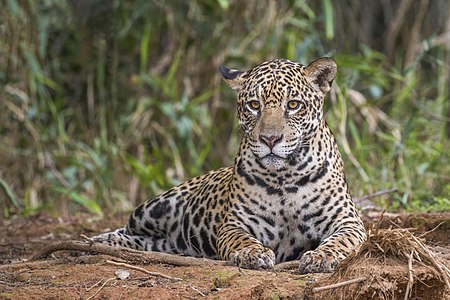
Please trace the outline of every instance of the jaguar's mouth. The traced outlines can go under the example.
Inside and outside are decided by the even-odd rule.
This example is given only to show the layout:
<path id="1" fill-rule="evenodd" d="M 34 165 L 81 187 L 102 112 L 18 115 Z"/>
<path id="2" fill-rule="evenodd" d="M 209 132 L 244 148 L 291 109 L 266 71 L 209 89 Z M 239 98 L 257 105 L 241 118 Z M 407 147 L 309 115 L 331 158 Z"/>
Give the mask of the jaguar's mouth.
<path id="1" fill-rule="evenodd" d="M 262 159 L 275 159 L 286 160 L 286 158 L 280 156 L 272 152 L 267 155 L 261 158 Z"/>

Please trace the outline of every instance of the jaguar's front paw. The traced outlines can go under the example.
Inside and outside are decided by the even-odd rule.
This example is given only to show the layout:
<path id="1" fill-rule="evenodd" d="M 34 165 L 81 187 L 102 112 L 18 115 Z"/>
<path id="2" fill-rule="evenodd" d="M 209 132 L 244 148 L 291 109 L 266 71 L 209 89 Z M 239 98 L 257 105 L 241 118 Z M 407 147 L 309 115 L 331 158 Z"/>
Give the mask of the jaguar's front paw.
<path id="1" fill-rule="evenodd" d="M 329 273 L 334 271 L 336 267 L 338 262 L 335 256 L 326 253 L 322 251 L 306 251 L 300 259 L 299 270 L 300 274 L 315 273 Z"/>
<path id="2" fill-rule="evenodd" d="M 233 252 L 230 256 L 230 262 L 233 264 L 243 268 L 252 269 L 273 269 L 275 262 L 275 255 L 273 251 L 269 248 L 265 247 L 248 247 L 241 250 Z"/>

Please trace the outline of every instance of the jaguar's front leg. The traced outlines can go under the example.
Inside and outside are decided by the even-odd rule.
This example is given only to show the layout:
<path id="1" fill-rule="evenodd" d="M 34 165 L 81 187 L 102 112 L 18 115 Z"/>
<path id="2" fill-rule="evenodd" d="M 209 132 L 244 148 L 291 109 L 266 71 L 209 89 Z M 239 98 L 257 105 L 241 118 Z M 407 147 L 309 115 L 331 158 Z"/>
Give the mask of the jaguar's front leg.
<path id="1" fill-rule="evenodd" d="M 227 260 L 233 264 L 243 268 L 254 269 L 272 269 L 275 264 L 275 255 L 272 249 L 266 247 L 252 235 L 244 230 L 242 225 L 240 228 L 236 223 L 226 220 L 221 226 L 218 231 L 217 243 L 220 259 Z"/>
<path id="2" fill-rule="evenodd" d="M 333 272 L 340 261 L 348 256 L 353 251 L 357 251 L 365 238 L 365 231 L 362 222 L 355 227 L 344 227 L 339 230 L 323 241 L 317 249 L 305 252 L 300 259 L 299 270 L 300 274 L 313 273 Z"/>

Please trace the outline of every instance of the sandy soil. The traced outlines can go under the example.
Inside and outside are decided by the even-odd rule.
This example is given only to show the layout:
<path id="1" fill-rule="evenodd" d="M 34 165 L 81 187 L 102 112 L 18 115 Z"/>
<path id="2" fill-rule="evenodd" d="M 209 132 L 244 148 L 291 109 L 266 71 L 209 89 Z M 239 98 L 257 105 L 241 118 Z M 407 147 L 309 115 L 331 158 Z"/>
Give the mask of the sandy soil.
<path id="1" fill-rule="evenodd" d="M 66 251 L 56 252 L 47 259 L 34 262 L 26 261 L 34 254 L 47 245 L 57 241 L 77 239 L 80 234 L 90 235 L 122 226 L 128 216 L 118 216 L 104 220 L 97 220 L 91 216 L 85 215 L 63 218 L 53 218 L 46 215 L 41 215 L 22 219 L 18 218 L 0 221 L 0 299 L 322 299 L 320 293 L 312 291 L 312 287 L 323 286 L 333 274 L 316 274 L 300 275 L 293 272 L 276 272 L 245 270 L 229 266 L 182 267 L 165 264 L 156 264 L 139 266 L 149 271 L 161 273 L 181 280 L 151 276 L 143 272 L 106 263 L 111 257 L 104 255 L 87 255 Z M 392 215 L 382 221 L 382 228 L 394 227 L 413 228 L 416 235 L 433 230 L 424 236 L 427 244 L 442 258 L 450 260 L 450 212 L 449 213 L 410 215 Z M 374 295 L 379 298 L 394 299 L 403 299 L 408 279 L 408 265 L 395 260 L 381 261 L 367 260 L 368 267 L 382 269 L 385 283 L 371 283 L 371 289 L 365 289 L 361 282 L 345 286 L 354 290 L 357 299 L 371 299 Z M 444 291 L 446 286 L 430 268 L 424 265 L 414 265 L 415 280 L 410 299 L 445 299 L 450 295 Z M 395 285 L 391 294 L 377 293 L 377 285 Z M 125 270 L 130 274 L 124 279 L 118 279 L 117 270 Z M 368 226 L 372 218 L 366 218 Z"/>

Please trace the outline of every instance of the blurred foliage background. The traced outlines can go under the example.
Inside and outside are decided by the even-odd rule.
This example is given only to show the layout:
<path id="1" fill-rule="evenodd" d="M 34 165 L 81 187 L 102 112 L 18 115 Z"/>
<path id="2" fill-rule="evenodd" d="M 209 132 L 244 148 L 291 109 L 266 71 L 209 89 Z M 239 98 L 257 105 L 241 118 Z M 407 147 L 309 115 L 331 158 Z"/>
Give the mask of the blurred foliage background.
<path id="1" fill-rule="evenodd" d="M 235 115 L 235 96 L 221 81 L 217 69 L 220 64 L 246 69 L 268 59 L 283 57 L 306 64 L 320 56 L 332 56 L 340 66 L 337 81 L 326 102 L 326 117 L 340 144 L 346 163 L 347 176 L 354 197 L 396 187 L 398 192 L 377 200 L 379 205 L 395 210 L 428 211 L 450 209 L 450 107 L 449 103 L 450 65 L 450 3 L 446 0 L 307 1 L 303 0 L 278 1 L 198 0 L 187 1 L 163 0 L 0 0 L 0 206 L 2 217 L 46 211 L 61 214 L 87 211 L 100 215 L 126 210 L 169 187 L 208 170 L 231 164 L 238 148 L 240 134 Z"/>

